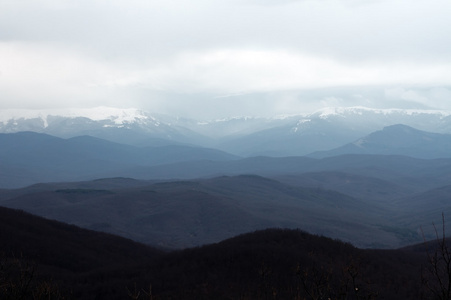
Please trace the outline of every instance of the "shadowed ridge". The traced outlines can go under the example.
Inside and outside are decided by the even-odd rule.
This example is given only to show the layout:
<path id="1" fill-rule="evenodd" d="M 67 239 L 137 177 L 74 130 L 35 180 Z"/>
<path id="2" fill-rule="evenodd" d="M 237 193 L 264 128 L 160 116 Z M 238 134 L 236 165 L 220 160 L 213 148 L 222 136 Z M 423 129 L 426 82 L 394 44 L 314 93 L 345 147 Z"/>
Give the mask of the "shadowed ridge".
<path id="1" fill-rule="evenodd" d="M 359 274 L 355 278 L 362 295 L 379 294 L 378 299 L 415 299 L 419 298 L 420 278 L 419 267 L 422 261 L 421 255 L 397 250 L 363 250 L 341 241 L 307 233 L 301 230 L 285 229 L 266 229 L 240 235 L 215 244 L 178 251 L 168 254 L 165 260 L 159 261 L 155 267 L 162 271 L 154 279 L 155 286 L 168 282 L 177 273 L 177 285 L 169 286 L 167 290 L 162 290 L 161 295 L 174 298 L 197 299 L 203 295 L 208 298 L 227 297 L 234 299 L 265 299 L 271 295 L 277 295 L 277 299 L 310 299 L 301 281 L 311 285 L 306 289 L 315 287 L 315 281 L 321 277 L 324 281 L 322 287 L 327 286 L 331 293 L 343 292 L 346 284 L 348 284 L 348 299 L 356 299 L 349 284 L 350 277 L 347 270 L 352 270 Z"/>
<path id="2" fill-rule="evenodd" d="M 102 233 L 47 219 L 30 214 L 23 211 L 0 207 L 0 252 L 7 254 L 20 254 L 28 259 L 35 260 L 46 266 L 73 272 L 84 271 L 119 264 L 128 264 L 139 263 L 143 258 L 152 259 L 160 256 L 163 252 L 154 248 L 120 237 L 105 233 Z"/>

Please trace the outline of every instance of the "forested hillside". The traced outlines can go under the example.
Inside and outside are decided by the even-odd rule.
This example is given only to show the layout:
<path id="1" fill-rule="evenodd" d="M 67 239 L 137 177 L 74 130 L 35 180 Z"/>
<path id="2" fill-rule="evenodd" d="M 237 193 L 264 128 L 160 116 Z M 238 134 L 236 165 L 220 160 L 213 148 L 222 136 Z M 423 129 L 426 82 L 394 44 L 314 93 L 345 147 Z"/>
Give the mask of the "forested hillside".
<path id="1" fill-rule="evenodd" d="M 349 244 L 297 230 L 269 229 L 241 235 L 215 244 L 194 248 L 169 252 L 153 248 L 110 235 L 91 231 L 34 216 L 20 211 L 0 208 L 1 265 L 0 274 L 0 299 L 328 299 L 421 299 L 433 299 L 431 292 L 440 288 L 434 284 L 438 281 L 428 269 L 431 265 L 427 259 L 427 253 L 434 254 L 433 244 L 423 245 L 397 250 L 361 250 Z M 429 290 L 426 281 L 433 290 Z"/>

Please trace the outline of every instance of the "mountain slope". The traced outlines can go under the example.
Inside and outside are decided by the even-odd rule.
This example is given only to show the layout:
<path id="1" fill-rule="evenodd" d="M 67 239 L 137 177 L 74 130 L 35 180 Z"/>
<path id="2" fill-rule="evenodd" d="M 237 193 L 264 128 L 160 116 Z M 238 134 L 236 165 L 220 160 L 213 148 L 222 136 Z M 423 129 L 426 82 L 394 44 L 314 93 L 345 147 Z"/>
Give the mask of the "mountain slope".
<path id="1" fill-rule="evenodd" d="M 203 161 L 185 162 L 149 167 L 139 167 L 123 171 L 119 176 L 132 177 L 139 179 L 188 179 L 226 175 L 254 174 L 269 177 L 283 175 L 330 171 L 347 173 L 362 176 L 370 177 L 393 182 L 397 184 L 406 185 L 417 191 L 441 186 L 451 182 L 451 159 L 440 159 L 428 160 L 402 156 L 374 155 L 344 155 L 319 159 L 315 159 L 307 157 L 285 157 L 281 158 L 269 157 L 254 157 L 224 162 L 218 161 Z"/>
<path id="2" fill-rule="evenodd" d="M 402 155 L 427 159 L 451 157 L 451 134 L 444 134 L 432 133 L 419 130 L 413 128 L 405 125 L 398 124 L 387 127 L 380 131 L 377 131 L 363 138 L 359 139 L 354 142 L 332 150 L 314 153 L 308 156 L 318 158 L 328 157 L 346 154 L 365 154 L 388 155 Z"/>
<path id="3" fill-rule="evenodd" d="M 283 299 L 304 298 L 318 288 L 329 297 L 341 295 L 352 299 L 377 294 L 383 299 L 418 299 L 421 293 L 428 292 L 421 285 L 421 273 L 420 268 L 426 257 L 421 249 L 417 246 L 399 250 L 361 250 L 343 242 L 309 234 L 298 230 L 271 229 L 244 234 L 215 244 L 167 253 L 117 237 L 82 229 L 54 221 L 47 220 L 21 212 L 0 207 L 0 252 L 2 265 L 1 274 L 9 276 L 7 282 L 0 276 L 0 294 L 6 296 L 18 290 L 23 297 L 29 298 L 43 290 L 47 291 L 46 298 L 59 299 L 73 298 L 80 299 L 126 299 L 139 294 L 152 293 L 152 299 L 203 299 L 236 298 L 265 299 L 274 295 Z M 19 285 L 23 279 L 31 281 L 25 286 Z M 34 261 L 35 270 L 29 268 L 30 261 Z M 319 277 L 327 281 L 318 281 Z M 355 285 L 359 290 L 357 295 Z"/>
<path id="4" fill-rule="evenodd" d="M 427 239 L 436 239 L 436 230 L 441 231 L 442 215 L 446 224 L 450 223 L 451 210 L 449 203 L 449 196 L 451 192 L 451 186 L 450 184 L 436 188 L 396 199 L 394 203 L 395 206 L 399 212 L 398 217 L 399 223 L 405 226 L 409 226 L 421 224 L 421 231 Z"/>
<path id="5" fill-rule="evenodd" d="M 388 232 L 377 224 L 395 224 L 390 218 L 391 212 L 376 202 L 355 198 L 329 190 L 286 185 L 277 181 L 257 176 L 244 176 L 224 177 L 201 180 L 150 183 L 143 185 L 131 182 L 131 187 L 108 189 L 104 182 L 99 182 L 97 189 L 95 182 L 81 184 L 77 183 L 54 184 L 6 192 L 0 198 L 0 205 L 22 209 L 41 216 L 66 222 L 87 228 L 94 229 L 125 236 L 141 242 L 150 243 L 165 247 L 177 248 L 215 242 L 242 233 L 270 227 L 291 228 L 301 228 L 311 232 L 342 239 L 363 247 L 376 247 L 375 240 L 380 241 L 379 247 L 393 247 L 411 242 L 411 238 L 404 240 L 392 232 Z"/>
<path id="6" fill-rule="evenodd" d="M 320 172 L 310 172 L 299 174 L 292 174 L 276 175 L 274 178 L 279 181 L 291 185 L 334 190 L 353 197 L 370 201 L 374 201 L 388 205 L 394 200 L 404 196 L 411 195 L 418 186 L 416 182 L 411 183 L 407 182 L 397 183 L 390 181 L 372 177 L 347 173 L 340 171 L 322 171 Z"/>
<path id="7" fill-rule="evenodd" d="M 122 278 L 122 286 L 112 287 L 111 282 L 115 278 L 111 270 L 128 270 L 137 268 L 145 262 L 149 262 L 160 258 L 164 255 L 163 251 L 116 236 L 84 229 L 58 222 L 31 215 L 22 211 L 18 211 L 0 207 L 0 278 L 0 299 L 65 299 L 69 298 L 86 299 L 117 297 L 115 299 L 124 299 L 127 295 L 126 287 L 130 283 L 126 278 Z M 103 276 L 92 276 L 97 273 Z"/>
<path id="8" fill-rule="evenodd" d="M 13 208 L 19 208 L 41 216 L 77 225 L 83 227 L 117 234 L 139 241 L 165 247 L 178 248 L 215 242 L 246 231 L 269 227 L 274 224 L 273 222 L 257 217 L 238 206 L 235 202 L 223 197 L 222 198 L 200 191 L 192 190 L 191 184 L 175 184 L 169 189 L 163 188 L 159 191 L 157 186 L 148 186 L 133 190 L 125 190 L 67 189 L 57 190 L 27 194 L 8 200 L 1 201 L 1 205 Z"/>
<path id="9" fill-rule="evenodd" d="M 116 143 L 88 136 L 83 136 L 66 139 L 59 138 L 48 135 L 31 132 L 20 132 L 12 134 L 0 134 L 0 163 L 3 167 L 0 171 L 0 178 L 5 178 L 0 187 L 15 187 L 40 182 L 90 179 L 115 176 L 121 176 L 121 171 L 138 166 L 148 166 L 193 160 L 229 160 L 236 159 L 236 156 L 214 149 L 177 145 L 154 147 L 138 147 Z"/>
<path id="10" fill-rule="evenodd" d="M 292 117 L 290 123 L 235 138 L 231 138 L 217 145 L 218 148 L 233 153 L 244 156 L 254 156 L 258 155 L 282 157 L 283 156 L 294 156 L 305 155 L 314 151 L 330 149 L 351 141 L 360 136 L 366 131 L 357 130 L 349 128 L 345 123 L 339 122 L 331 122 L 327 119 L 316 118 L 312 119 L 306 118 L 298 118 Z"/>

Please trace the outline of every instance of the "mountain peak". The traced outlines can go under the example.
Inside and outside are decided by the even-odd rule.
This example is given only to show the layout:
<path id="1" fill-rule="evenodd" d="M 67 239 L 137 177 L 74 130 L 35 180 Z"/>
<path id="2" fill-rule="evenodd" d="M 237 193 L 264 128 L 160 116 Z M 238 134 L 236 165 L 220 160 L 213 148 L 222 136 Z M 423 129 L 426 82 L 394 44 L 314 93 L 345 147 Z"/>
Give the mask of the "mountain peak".
<path id="1" fill-rule="evenodd" d="M 410 126 L 408 126 L 404 124 L 395 124 L 393 125 L 385 126 L 382 130 L 382 131 L 389 132 L 395 132 L 412 133 L 418 133 L 423 131 L 414 128 Z"/>
<path id="2" fill-rule="evenodd" d="M 318 152 L 311 155 L 313 157 L 326 157 L 347 154 L 365 154 L 388 155 L 402 155 L 427 159 L 449 157 L 451 146 L 451 134 L 445 134 L 435 133 L 419 130 L 403 124 L 396 124 L 385 127 L 381 130 L 376 131 L 353 142 L 337 148 L 328 151 Z"/>
<path id="3" fill-rule="evenodd" d="M 41 119 L 44 123 L 44 127 L 47 127 L 48 123 L 47 121 L 49 117 L 83 118 L 86 118 L 95 121 L 109 120 L 117 124 L 123 124 L 145 119 L 151 117 L 143 111 L 135 108 L 127 108 L 127 109 L 108 107 L 96 107 L 94 108 L 77 108 L 55 109 L 46 109 L 35 110 L 23 109 L 8 109 L 0 111 L 0 123 L 6 123 L 12 120 L 18 120 L 22 119 L 26 120 L 37 119 Z"/>

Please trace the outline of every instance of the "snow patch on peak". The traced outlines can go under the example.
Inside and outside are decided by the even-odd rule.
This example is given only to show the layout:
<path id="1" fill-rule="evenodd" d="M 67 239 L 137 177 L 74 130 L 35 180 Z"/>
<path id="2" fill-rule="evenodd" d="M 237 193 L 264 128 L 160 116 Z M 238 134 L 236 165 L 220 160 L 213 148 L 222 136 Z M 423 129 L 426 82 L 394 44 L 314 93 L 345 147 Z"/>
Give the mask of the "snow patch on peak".
<path id="1" fill-rule="evenodd" d="M 256 117 L 248 116 L 237 116 L 233 117 L 220 119 L 218 119 L 213 122 L 221 122 L 238 121 L 243 121 L 254 120 L 255 118 Z"/>
<path id="2" fill-rule="evenodd" d="M 365 143 L 366 143 L 366 141 L 363 137 L 362 139 L 360 139 L 354 142 L 353 144 L 361 148 L 363 148 Z"/>
<path id="3" fill-rule="evenodd" d="M 311 119 L 303 119 L 299 120 L 295 126 L 296 127 L 294 127 L 290 130 L 295 133 L 299 131 L 301 128 L 301 130 L 306 128 L 307 123 L 311 122 Z"/>
<path id="4" fill-rule="evenodd" d="M 123 109 L 110 107 L 94 107 L 96 108 L 78 109 L 70 109 L 63 111 L 53 111 L 48 114 L 53 115 L 72 118 L 83 117 L 96 121 L 110 120 L 117 125 L 121 125 L 125 123 L 130 123 L 141 120 L 149 118 L 144 112 L 134 108 Z"/>
<path id="5" fill-rule="evenodd" d="M 319 118 L 324 119 L 330 116 L 334 115 L 338 115 L 339 113 L 339 108 L 331 107 L 326 107 L 328 108 L 324 108 L 312 114 L 320 116 L 319 117 Z"/>
<path id="6" fill-rule="evenodd" d="M 281 115 L 277 115 L 273 117 L 269 118 L 272 120 L 285 120 L 290 119 L 294 117 L 304 116 L 305 115 L 295 114 L 283 114 Z"/>
<path id="7" fill-rule="evenodd" d="M 0 110 L 0 122 L 5 123 L 12 120 L 29 119 L 42 119 L 46 128 L 49 125 L 47 120 L 49 116 L 54 116 L 72 118 L 84 117 L 96 121 L 100 121 L 109 120 L 118 125 L 149 119 L 156 121 L 154 118 L 146 114 L 142 111 L 134 108 L 125 109 L 109 107 L 97 107 L 93 108 L 78 108 L 58 109 L 38 110 L 16 109 L 12 109 Z"/>
<path id="8" fill-rule="evenodd" d="M 306 123 L 311 122 L 311 119 L 301 119 L 303 120 L 299 120 L 297 124 L 298 125 L 300 125 Z"/>
<path id="9" fill-rule="evenodd" d="M 350 114 L 354 114 L 361 115 L 365 112 L 378 112 L 382 111 L 380 109 L 376 109 L 360 106 L 356 106 L 352 107 L 329 107 L 323 108 L 311 114 L 311 116 L 316 115 L 323 119 L 325 119 L 331 116 Z"/>
<path id="10" fill-rule="evenodd" d="M 414 109 L 405 109 L 393 108 L 383 109 L 371 108 L 360 106 L 356 106 L 354 107 L 327 107 L 319 110 L 311 114 L 310 116 L 316 116 L 322 119 L 326 119 L 332 116 L 342 116 L 351 114 L 356 115 L 362 115 L 365 113 L 371 113 L 383 115 L 400 114 L 412 116 L 413 115 L 425 114 L 434 115 L 438 115 L 442 117 L 451 116 L 451 111 L 436 110 Z"/>
<path id="11" fill-rule="evenodd" d="M 224 118 L 211 120 L 197 121 L 196 123 L 197 125 L 202 126 L 214 124 L 218 124 L 222 123 L 223 124 L 231 122 L 241 122 L 241 121 L 245 122 L 250 121 L 254 121 L 262 118 L 250 116 L 236 116 L 232 117 Z"/>

